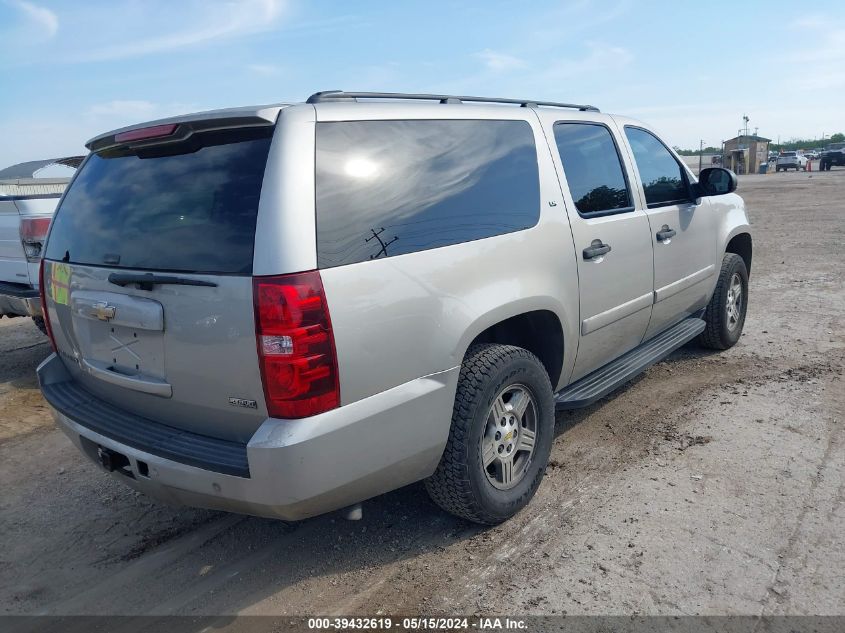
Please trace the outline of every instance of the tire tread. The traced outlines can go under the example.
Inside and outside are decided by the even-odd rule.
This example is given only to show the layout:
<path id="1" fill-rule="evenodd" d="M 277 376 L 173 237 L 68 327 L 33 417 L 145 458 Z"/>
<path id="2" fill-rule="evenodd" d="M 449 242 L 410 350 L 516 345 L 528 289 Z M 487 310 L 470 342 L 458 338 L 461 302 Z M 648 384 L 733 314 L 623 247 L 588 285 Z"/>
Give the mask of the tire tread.
<path id="1" fill-rule="evenodd" d="M 722 290 L 729 282 L 735 270 L 737 260 L 744 269 L 745 263 L 739 255 L 732 253 L 726 253 L 723 259 L 715 290 L 705 310 L 704 320 L 706 325 L 704 331 L 698 336 L 698 344 L 706 348 L 720 350 L 726 350 L 731 346 L 725 343 L 721 334 L 724 327 L 725 312 L 723 308 Z M 749 299 L 746 294 L 745 301 Z"/>
<path id="2" fill-rule="evenodd" d="M 499 344 L 480 344 L 471 346 L 462 363 L 452 416 L 450 434 L 443 454 L 436 470 L 425 482 L 426 490 L 434 502 L 446 511 L 473 522 L 490 525 L 497 524 L 508 518 L 494 515 L 484 511 L 472 488 L 467 460 L 467 442 L 477 401 L 485 386 L 492 379 L 496 369 L 509 362 L 522 359 L 530 360 L 543 367 L 536 356 L 523 348 Z M 539 484 L 536 480 L 524 496 L 530 499 Z M 545 464 L 539 471 L 535 479 L 541 479 L 545 470 Z M 547 392 L 551 395 L 551 386 L 549 382 Z"/>

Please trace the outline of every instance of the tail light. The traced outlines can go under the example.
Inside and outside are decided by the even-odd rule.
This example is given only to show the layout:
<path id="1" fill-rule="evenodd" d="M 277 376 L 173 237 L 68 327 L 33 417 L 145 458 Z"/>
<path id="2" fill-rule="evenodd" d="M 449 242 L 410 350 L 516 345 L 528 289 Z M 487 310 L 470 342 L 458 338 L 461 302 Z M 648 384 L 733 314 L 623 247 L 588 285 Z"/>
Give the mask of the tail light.
<path id="1" fill-rule="evenodd" d="M 51 221 L 51 217 L 43 217 L 29 218 L 23 217 L 20 223 L 20 237 L 26 257 L 29 262 L 35 262 L 39 260 L 42 254 L 42 249 L 48 233 Z"/>
<path id="2" fill-rule="evenodd" d="M 45 266 L 43 258 L 40 263 L 39 274 L 39 288 L 42 313 L 45 324 L 45 328 L 47 332 L 53 351 L 57 351 L 57 347 L 55 342 L 49 317 L 48 308 L 46 300 Z"/>
<path id="3" fill-rule="evenodd" d="M 311 416 L 338 407 L 340 402 L 336 356 L 330 318 L 321 279 L 318 271 L 282 276 L 253 278 L 257 344 L 261 373 L 268 412 L 271 417 L 288 418 L 301 418 Z"/>

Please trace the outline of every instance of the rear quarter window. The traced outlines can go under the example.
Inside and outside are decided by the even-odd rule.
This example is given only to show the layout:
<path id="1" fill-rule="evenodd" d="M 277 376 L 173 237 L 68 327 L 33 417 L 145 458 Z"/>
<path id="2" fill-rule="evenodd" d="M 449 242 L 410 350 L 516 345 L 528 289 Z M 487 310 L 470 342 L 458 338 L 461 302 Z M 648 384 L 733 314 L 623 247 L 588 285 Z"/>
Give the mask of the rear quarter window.
<path id="1" fill-rule="evenodd" d="M 168 271 L 235 274 L 250 274 L 252 270 L 254 239 L 259 199 L 273 128 L 246 131 L 235 130 L 194 135 L 183 145 L 153 147 L 141 150 L 116 150 L 90 155 L 68 190 L 59 208 L 48 240 L 46 257 L 81 264 Z"/>
<path id="2" fill-rule="evenodd" d="M 529 228 L 538 222 L 540 210 L 539 175 L 533 131 L 526 121 L 460 120 L 403 120 L 391 121 L 318 122 L 316 142 L 316 198 L 318 265 L 325 268 L 447 246 Z"/>

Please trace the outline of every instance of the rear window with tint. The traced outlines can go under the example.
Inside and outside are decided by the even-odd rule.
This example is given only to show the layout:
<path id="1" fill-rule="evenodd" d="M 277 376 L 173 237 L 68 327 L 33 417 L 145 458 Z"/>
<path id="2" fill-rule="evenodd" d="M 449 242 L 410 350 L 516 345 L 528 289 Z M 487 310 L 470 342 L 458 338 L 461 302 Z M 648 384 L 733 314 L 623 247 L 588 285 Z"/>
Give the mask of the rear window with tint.
<path id="1" fill-rule="evenodd" d="M 317 124 L 316 191 L 318 266 L 324 268 L 415 252 L 485 238 L 528 228 L 538 223 L 540 210 L 538 162 L 532 129 L 526 121 L 465 120 L 401 120 L 383 121 L 325 122 Z"/>
<path id="2" fill-rule="evenodd" d="M 192 136 L 186 143 L 173 147 L 163 145 L 131 153 L 125 150 L 100 152 L 89 157 L 69 189 L 57 213 L 45 253 L 48 258 L 82 264 L 167 271 L 250 274 L 252 270 L 254 238 L 259 198 L 273 128 L 259 130 L 215 132 Z"/>

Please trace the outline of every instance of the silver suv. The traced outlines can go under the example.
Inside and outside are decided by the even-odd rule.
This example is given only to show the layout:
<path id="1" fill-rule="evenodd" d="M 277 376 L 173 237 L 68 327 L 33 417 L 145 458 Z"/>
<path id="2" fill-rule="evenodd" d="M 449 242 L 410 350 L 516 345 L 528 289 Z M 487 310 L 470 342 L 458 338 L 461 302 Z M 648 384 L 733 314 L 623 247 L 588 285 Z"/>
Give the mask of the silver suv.
<path id="1" fill-rule="evenodd" d="M 86 455 L 129 485 L 171 502 L 295 520 L 344 507 L 421 479 L 440 507 L 478 523 L 501 523 L 529 502 L 542 480 L 553 440 L 555 411 L 591 404 L 694 337 L 709 348 L 727 349 L 738 341 L 745 318 L 752 251 L 748 220 L 731 171 L 709 167 L 697 178 L 647 125 L 582 105 L 504 99 L 332 91 L 315 94 L 305 103 L 219 110 L 142 124 L 97 136 L 86 145 L 91 151 L 60 203 L 47 243 L 41 287 L 54 349 L 38 370 L 41 386 L 60 426 Z"/>

